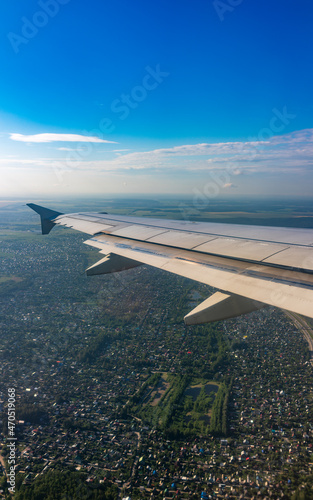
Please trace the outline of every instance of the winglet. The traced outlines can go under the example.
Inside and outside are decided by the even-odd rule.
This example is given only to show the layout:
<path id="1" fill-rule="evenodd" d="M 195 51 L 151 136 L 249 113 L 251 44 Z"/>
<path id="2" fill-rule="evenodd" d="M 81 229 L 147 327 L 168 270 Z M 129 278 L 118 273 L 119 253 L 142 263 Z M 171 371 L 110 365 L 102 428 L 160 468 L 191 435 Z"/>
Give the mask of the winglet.
<path id="1" fill-rule="evenodd" d="M 33 210 L 39 214 L 41 219 L 41 224 L 42 234 L 48 234 L 55 225 L 55 224 L 52 220 L 63 214 L 59 212 L 55 211 L 49 209 L 32 203 L 28 203 L 27 206 L 28 206 Z"/>

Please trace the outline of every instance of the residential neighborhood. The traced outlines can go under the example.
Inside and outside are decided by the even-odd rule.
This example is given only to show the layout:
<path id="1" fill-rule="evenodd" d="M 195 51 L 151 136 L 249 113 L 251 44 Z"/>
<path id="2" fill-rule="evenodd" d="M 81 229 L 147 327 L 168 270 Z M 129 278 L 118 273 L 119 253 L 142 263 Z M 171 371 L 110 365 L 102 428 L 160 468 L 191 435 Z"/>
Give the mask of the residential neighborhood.
<path id="1" fill-rule="evenodd" d="M 81 245 L 81 237 L 70 233 L 52 236 L 48 243 L 29 231 L 22 247 L 16 234 L 3 236 L 1 251 L 7 279 L 1 281 L 1 362 L 0 366 L 1 452 L 1 497 L 9 498 L 7 479 L 8 470 L 8 388 L 15 388 L 16 428 L 16 488 L 14 499 L 32 498 L 33 492 L 48 487 L 48 481 L 71 481 L 72 498 L 145 498 L 291 498 L 311 498 L 313 478 L 313 420 L 312 361 L 307 340 L 295 323 L 282 311 L 266 308 L 252 314 L 223 322 L 196 327 L 185 327 L 182 317 L 197 301 L 211 293 L 209 288 L 145 266 L 116 275 L 87 278 L 82 271 L 96 255 Z"/>

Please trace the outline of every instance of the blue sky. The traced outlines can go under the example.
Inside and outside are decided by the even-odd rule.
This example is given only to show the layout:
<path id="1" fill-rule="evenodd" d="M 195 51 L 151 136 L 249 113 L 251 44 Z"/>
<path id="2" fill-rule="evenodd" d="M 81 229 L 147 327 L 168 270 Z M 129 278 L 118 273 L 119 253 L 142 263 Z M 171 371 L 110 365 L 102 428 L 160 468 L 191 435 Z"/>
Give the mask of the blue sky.
<path id="1" fill-rule="evenodd" d="M 312 195 L 313 86 L 312 43 L 313 6 L 310 0 L 253 2 L 248 0 L 233 0 L 153 2 L 117 0 L 113 2 L 73 0 L 46 0 L 19 2 L 15 0 L 2 7 L 0 22 L 2 74 L 0 81 L 0 161 L 1 175 L 0 196 L 41 196 L 75 194 L 153 194 L 162 192 L 194 195 L 200 191 L 204 196 L 243 195 Z"/>

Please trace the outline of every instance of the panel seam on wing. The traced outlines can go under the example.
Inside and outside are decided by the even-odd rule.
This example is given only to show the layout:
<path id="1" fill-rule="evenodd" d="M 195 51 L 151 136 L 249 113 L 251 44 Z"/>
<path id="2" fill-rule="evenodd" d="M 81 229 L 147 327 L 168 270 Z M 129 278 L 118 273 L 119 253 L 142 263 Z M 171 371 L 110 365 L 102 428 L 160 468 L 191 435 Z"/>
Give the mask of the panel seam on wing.
<path id="1" fill-rule="evenodd" d="M 286 248 L 284 248 L 282 249 L 277 251 L 272 254 L 267 256 L 260 260 L 260 262 L 266 262 L 266 259 L 268 259 L 272 257 L 289 249 L 290 247 L 290 246 Z"/>

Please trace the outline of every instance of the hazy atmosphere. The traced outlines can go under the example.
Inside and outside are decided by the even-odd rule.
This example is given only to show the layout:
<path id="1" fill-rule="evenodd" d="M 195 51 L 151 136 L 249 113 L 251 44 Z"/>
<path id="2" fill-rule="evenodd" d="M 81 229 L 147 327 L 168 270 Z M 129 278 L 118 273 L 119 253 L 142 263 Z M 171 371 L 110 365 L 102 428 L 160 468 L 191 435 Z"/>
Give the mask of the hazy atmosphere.
<path id="1" fill-rule="evenodd" d="M 186 2 L 128 2 L 121 0 L 112 3 L 96 1 L 89 2 L 62 0 L 29 1 L 20 3 L 12 2 L 3 6 L 0 25 L 2 41 L 1 48 L 2 74 L 0 84 L 1 197 L 36 197 L 91 194 L 181 194 L 194 196 L 199 190 L 206 197 L 258 195 L 310 196 L 312 187 L 312 31 L 313 9 L 310 1 L 265 1 L 258 3 L 243 0 Z"/>

